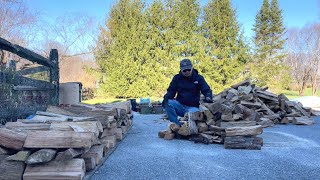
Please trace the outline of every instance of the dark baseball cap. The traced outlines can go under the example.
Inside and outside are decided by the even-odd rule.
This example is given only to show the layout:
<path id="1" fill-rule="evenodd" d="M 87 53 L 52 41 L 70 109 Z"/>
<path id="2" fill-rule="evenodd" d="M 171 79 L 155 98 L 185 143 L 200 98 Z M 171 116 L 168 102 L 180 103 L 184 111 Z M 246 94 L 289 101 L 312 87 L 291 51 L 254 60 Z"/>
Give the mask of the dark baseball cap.
<path id="1" fill-rule="evenodd" d="M 188 69 L 192 69 L 192 64 L 190 60 L 188 59 L 184 59 L 180 61 L 180 70 L 182 71 Z"/>

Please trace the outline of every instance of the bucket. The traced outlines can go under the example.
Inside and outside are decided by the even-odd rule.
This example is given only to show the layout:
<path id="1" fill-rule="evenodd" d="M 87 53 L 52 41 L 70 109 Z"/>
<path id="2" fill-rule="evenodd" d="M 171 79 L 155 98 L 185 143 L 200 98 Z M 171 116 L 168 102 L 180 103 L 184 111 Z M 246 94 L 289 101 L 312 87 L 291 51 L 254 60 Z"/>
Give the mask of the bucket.
<path id="1" fill-rule="evenodd" d="M 142 104 L 143 105 L 147 105 L 151 106 L 151 102 L 150 97 L 146 98 L 140 98 L 140 106 Z"/>

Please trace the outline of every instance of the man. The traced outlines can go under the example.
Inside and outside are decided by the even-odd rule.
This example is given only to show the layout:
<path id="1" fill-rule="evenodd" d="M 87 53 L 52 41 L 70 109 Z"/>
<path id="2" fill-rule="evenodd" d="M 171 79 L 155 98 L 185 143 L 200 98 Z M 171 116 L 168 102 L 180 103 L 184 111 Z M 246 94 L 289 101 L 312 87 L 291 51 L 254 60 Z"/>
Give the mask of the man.
<path id="1" fill-rule="evenodd" d="M 191 61 L 188 59 L 184 59 L 180 61 L 180 72 L 174 76 L 166 93 L 164 97 L 163 104 L 162 104 L 165 109 L 167 114 L 170 121 L 175 123 L 180 126 L 184 123 L 178 121 L 178 116 L 183 116 L 187 112 L 194 112 L 199 111 L 200 91 L 205 97 L 205 102 L 212 103 L 212 92 L 209 86 L 206 82 L 203 76 L 199 75 L 197 70 L 193 68 Z M 176 94 L 177 93 L 176 100 L 173 100 Z"/>

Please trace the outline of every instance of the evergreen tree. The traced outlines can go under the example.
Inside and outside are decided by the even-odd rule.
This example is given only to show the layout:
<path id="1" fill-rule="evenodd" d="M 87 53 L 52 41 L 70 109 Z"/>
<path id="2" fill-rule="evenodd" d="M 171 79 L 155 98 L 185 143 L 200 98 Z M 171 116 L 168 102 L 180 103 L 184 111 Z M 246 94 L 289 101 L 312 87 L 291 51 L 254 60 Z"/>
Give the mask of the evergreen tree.
<path id="1" fill-rule="evenodd" d="M 151 5 L 148 12 L 149 34 L 149 40 L 151 43 L 150 52 L 152 61 L 159 64 L 162 70 L 159 74 L 163 75 L 165 79 L 161 81 L 162 85 L 160 88 L 164 94 L 174 74 L 179 73 L 179 62 L 183 57 L 187 57 L 193 59 L 198 51 L 196 46 L 197 42 L 196 38 L 198 30 L 198 18 L 200 11 L 200 5 L 194 0 L 169 0 L 163 1 L 159 0 L 155 0 Z"/>
<path id="2" fill-rule="evenodd" d="M 270 21 L 271 41 L 271 52 L 272 56 L 273 54 L 277 55 L 274 57 L 279 60 L 282 60 L 285 55 L 281 50 L 283 50 L 286 39 L 284 38 L 285 28 L 283 24 L 283 20 L 282 11 L 279 7 L 279 5 L 278 0 L 273 0 L 271 1 L 270 16 Z"/>
<path id="3" fill-rule="evenodd" d="M 138 0 L 119 0 L 112 8 L 110 12 L 110 16 L 106 24 L 107 27 L 101 35 L 104 42 L 103 46 L 97 54 L 97 61 L 100 68 L 101 72 L 105 76 L 104 80 L 101 84 L 100 89 L 101 94 L 119 97 L 136 97 L 150 94 L 151 92 L 150 88 L 148 88 L 148 83 L 152 83 L 146 78 L 149 74 L 150 70 L 147 65 L 148 53 L 146 33 L 147 31 L 147 21 L 143 10 L 145 7 L 144 3 Z"/>
<path id="4" fill-rule="evenodd" d="M 270 37 L 271 32 L 270 29 L 270 23 L 271 25 L 270 18 L 270 6 L 268 0 L 264 0 L 260 10 L 257 14 L 255 19 L 255 23 L 253 29 L 254 33 L 255 31 L 254 39 L 256 58 L 260 60 L 264 60 L 269 58 L 270 50 L 271 49 L 270 44 L 271 46 Z"/>
<path id="5" fill-rule="evenodd" d="M 233 83 L 236 78 L 237 78 L 244 68 L 244 64 L 248 58 L 248 54 L 247 47 L 243 41 L 239 25 L 236 19 L 236 11 L 232 7 L 230 0 L 210 0 L 204 10 L 204 16 L 202 25 L 202 29 L 203 35 L 206 40 L 206 46 L 205 50 L 206 56 L 200 63 L 201 68 L 201 72 L 204 73 L 208 80 L 210 85 L 214 88 L 221 90 L 226 87 Z"/>
<path id="6" fill-rule="evenodd" d="M 254 61 L 249 65 L 250 67 L 251 76 L 255 82 L 260 86 L 268 85 L 272 88 L 277 88 L 281 87 L 286 84 L 289 78 L 288 72 L 286 67 L 282 59 L 286 56 L 282 51 L 285 42 L 284 35 L 285 29 L 283 25 L 282 11 L 280 10 L 279 5 L 277 0 L 272 0 L 270 5 L 268 0 L 264 0 L 260 10 L 257 14 L 255 22 L 253 29 L 255 33 L 254 39 L 255 49 Z"/>

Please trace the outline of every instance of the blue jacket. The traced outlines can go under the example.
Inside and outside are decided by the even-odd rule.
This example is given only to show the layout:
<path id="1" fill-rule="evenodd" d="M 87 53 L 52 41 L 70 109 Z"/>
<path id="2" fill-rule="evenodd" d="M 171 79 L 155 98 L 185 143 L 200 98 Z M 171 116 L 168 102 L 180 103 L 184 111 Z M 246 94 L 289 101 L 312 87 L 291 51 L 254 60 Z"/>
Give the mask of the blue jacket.
<path id="1" fill-rule="evenodd" d="M 164 101 L 168 100 L 169 99 L 173 99 L 177 92 L 177 95 L 176 100 L 180 102 L 181 104 L 194 107 L 199 107 L 200 95 L 200 91 L 205 97 L 209 97 L 212 98 L 212 92 L 209 86 L 206 82 L 203 76 L 199 75 L 197 70 L 193 68 L 192 75 L 189 77 L 185 77 L 180 73 L 175 75 L 172 80 L 165 96 L 164 97 Z"/>

